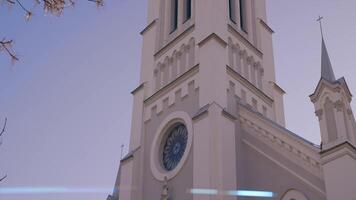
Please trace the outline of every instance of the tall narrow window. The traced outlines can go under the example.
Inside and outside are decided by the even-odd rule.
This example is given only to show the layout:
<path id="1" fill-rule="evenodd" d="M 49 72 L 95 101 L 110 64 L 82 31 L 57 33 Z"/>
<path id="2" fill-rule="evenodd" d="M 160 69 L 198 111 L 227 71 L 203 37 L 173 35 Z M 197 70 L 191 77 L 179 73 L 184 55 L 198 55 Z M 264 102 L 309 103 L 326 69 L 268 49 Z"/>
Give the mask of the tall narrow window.
<path id="1" fill-rule="evenodd" d="M 245 0 L 239 0 L 240 17 L 240 26 L 241 30 L 242 30 L 247 33 L 246 15 L 246 4 Z"/>
<path id="2" fill-rule="evenodd" d="M 184 3 L 185 1 L 184 6 L 184 22 L 190 19 L 191 18 L 192 10 L 192 0 L 185 0 Z"/>
<path id="3" fill-rule="evenodd" d="M 236 6 L 236 0 L 229 0 L 229 16 L 231 21 L 235 23 L 236 23 L 236 8 L 235 10 Z"/>
<path id="4" fill-rule="evenodd" d="M 171 0 L 171 29 L 171 33 L 175 31 L 177 29 L 178 23 L 178 0 Z"/>

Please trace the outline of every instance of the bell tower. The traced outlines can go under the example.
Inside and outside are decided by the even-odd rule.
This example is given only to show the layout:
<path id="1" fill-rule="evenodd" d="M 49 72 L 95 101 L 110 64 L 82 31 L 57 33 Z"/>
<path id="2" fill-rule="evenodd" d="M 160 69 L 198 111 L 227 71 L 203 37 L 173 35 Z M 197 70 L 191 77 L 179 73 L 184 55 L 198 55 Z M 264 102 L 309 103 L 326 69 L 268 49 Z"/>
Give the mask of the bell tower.
<path id="1" fill-rule="evenodd" d="M 320 129 L 322 142 L 320 155 L 321 157 L 321 164 L 325 181 L 327 199 L 352 199 L 356 197 L 355 186 L 356 177 L 355 173 L 356 167 L 356 123 L 350 103 L 352 99 L 352 96 L 348 87 L 346 81 L 343 77 L 336 80 L 323 37 L 322 36 L 321 78 L 314 93 L 310 97 L 311 101 L 314 103 L 315 113 L 319 120 Z"/>
<path id="2" fill-rule="evenodd" d="M 159 198 L 194 200 L 203 200 L 213 198 L 208 196 L 194 196 L 192 191 L 197 188 L 214 188 L 220 191 L 235 190 L 238 186 L 237 175 L 237 147 L 240 139 L 237 121 L 236 101 L 240 102 L 249 109 L 283 127 L 285 125 L 283 103 L 283 90 L 276 84 L 272 42 L 273 30 L 267 25 L 266 0 L 148 0 L 148 8 L 147 25 L 141 33 L 143 38 L 140 80 L 139 86 L 132 92 L 134 99 L 129 154 L 121 160 L 119 175 L 113 199 L 128 200 L 154 200 Z M 217 194 L 218 199 L 237 199 L 221 194 Z"/>

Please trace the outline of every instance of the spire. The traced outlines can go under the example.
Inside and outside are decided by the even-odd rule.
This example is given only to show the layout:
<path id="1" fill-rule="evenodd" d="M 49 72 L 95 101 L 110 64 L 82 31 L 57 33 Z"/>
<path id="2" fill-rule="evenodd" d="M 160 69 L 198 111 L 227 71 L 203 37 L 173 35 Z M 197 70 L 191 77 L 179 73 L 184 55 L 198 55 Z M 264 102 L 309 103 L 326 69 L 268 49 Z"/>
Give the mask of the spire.
<path id="1" fill-rule="evenodd" d="M 335 80 L 335 77 L 330 60 L 325 43 L 323 35 L 322 22 L 323 17 L 319 16 L 320 17 L 316 20 L 319 22 L 320 26 L 321 35 L 322 39 L 322 45 L 321 64 L 321 77 L 326 80 L 332 82 L 336 81 Z"/>
<path id="2" fill-rule="evenodd" d="M 324 40 L 323 36 L 322 38 L 322 46 L 321 63 L 321 77 L 328 81 L 333 82 L 335 81 L 335 77 L 330 60 L 327 50 Z"/>

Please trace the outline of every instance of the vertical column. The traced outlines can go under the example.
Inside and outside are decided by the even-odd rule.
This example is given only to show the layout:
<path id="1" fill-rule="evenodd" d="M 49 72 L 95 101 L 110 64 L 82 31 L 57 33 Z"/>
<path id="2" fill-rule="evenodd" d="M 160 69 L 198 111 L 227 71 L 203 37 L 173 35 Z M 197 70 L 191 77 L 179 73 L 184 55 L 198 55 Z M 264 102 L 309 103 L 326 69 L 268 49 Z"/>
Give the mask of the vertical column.
<path id="1" fill-rule="evenodd" d="M 258 87 L 259 89 L 263 90 L 263 69 L 260 63 L 258 65 L 258 70 L 257 68 L 258 72 L 257 71 L 258 75 L 258 83 L 257 81 Z"/>
<path id="2" fill-rule="evenodd" d="M 158 64 L 157 68 L 154 70 L 155 82 L 155 91 L 159 90 L 161 86 L 161 64 Z"/>
<path id="3" fill-rule="evenodd" d="M 222 191 L 236 190 L 237 186 L 236 176 L 237 172 L 236 163 L 236 151 L 232 147 L 236 147 L 235 132 L 235 125 L 232 120 L 223 115 L 222 110 L 217 104 L 211 104 L 208 113 L 202 116 L 194 122 L 194 143 L 193 147 L 194 149 L 193 182 L 194 188 L 213 189 L 211 190 L 220 191 L 214 195 L 194 195 L 193 200 L 213 200 L 217 199 L 222 200 L 236 200 L 236 197 L 223 195 Z"/>
<path id="4" fill-rule="evenodd" d="M 251 79 L 250 79 L 252 84 L 256 86 L 257 86 L 256 78 L 256 74 L 257 70 L 256 69 L 257 67 L 255 62 L 253 60 L 251 63 L 251 69 L 250 67 L 251 73 Z"/>
<path id="5" fill-rule="evenodd" d="M 241 59 L 240 48 L 238 44 L 235 47 L 234 53 L 235 57 L 235 64 L 236 62 L 235 66 L 236 65 L 235 69 L 237 73 L 241 74 Z"/>
<path id="6" fill-rule="evenodd" d="M 178 73 L 178 55 L 177 51 L 175 51 L 173 52 L 172 61 L 171 74 L 171 78 L 173 81 L 176 77 L 177 79 Z"/>
<path id="7" fill-rule="evenodd" d="M 186 46 L 183 44 L 180 49 L 180 74 L 183 74 L 186 70 L 187 55 L 185 54 L 187 54 L 186 50 Z"/>
<path id="8" fill-rule="evenodd" d="M 348 131 L 346 125 L 346 120 L 344 116 L 344 112 L 345 108 L 344 102 L 341 100 L 339 100 L 334 103 L 334 110 L 336 122 L 337 128 L 338 133 L 339 133 L 337 137 L 346 140 L 350 139 L 348 136 Z"/>

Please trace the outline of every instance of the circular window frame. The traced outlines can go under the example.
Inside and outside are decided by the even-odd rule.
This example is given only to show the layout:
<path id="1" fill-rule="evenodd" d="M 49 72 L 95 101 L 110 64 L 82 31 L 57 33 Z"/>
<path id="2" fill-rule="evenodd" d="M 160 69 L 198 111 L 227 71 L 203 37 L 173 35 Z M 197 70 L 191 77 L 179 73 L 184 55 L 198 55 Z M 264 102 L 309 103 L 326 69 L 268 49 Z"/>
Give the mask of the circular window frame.
<path id="1" fill-rule="evenodd" d="M 189 115 L 183 111 L 179 111 L 171 114 L 164 119 L 159 126 L 156 133 L 151 147 L 150 158 L 150 165 L 151 171 L 153 175 L 156 179 L 160 181 L 164 181 L 165 177 L 169 180 L 175 177 L 181 170 L 187 160 L 192 145 L 193 137 L 193 130 L 192 121 Z M 169 133 L 168 131 L 173 126 L 180 123 L 186 126 L 187 132 L 188 137 L 187 144 L 185 151 L 180 161 L 175 168 L 170 171 L 164 169 L 161 159 L 162 155 L 162 149 L 164 144 L 163 140 L 166 138 Z"/>

